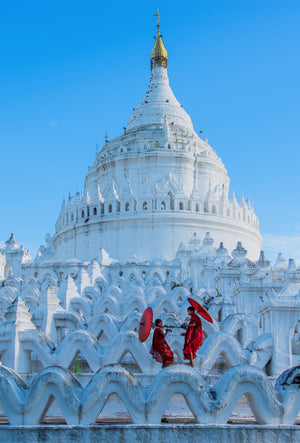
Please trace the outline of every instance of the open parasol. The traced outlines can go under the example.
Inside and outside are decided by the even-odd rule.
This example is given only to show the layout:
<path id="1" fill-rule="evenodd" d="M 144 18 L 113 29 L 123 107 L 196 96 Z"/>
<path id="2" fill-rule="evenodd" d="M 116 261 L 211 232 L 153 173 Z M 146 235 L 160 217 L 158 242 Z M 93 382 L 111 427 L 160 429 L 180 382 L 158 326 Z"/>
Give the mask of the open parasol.
<path id="1" fill-rule="evenodd" d="M 141 319 L 139 326 L 139 341 L 144 342 L 148 337 L 151 329 L 153 317 L 153 312 L 152 310 L 149 306 L 144 312 Z"/>
<path id="2" fill-rule="evenodd" d="M 205 319 L 211 323 L 213 323 L 213 319 L 212 318 L 208 312 L 203 306 L 193 299 L 192 298 L 188 298 L 188 300 L 192 307 L 194 307 L 197 312 Z"/>

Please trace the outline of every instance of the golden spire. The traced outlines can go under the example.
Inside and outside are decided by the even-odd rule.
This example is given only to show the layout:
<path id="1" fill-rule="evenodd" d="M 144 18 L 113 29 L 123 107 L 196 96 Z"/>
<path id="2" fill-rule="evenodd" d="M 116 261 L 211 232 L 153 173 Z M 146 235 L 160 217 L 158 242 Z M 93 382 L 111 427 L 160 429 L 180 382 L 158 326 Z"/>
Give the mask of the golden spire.
<path id="1" fill-rule="evenodd" d="M 160 33 L 160 19 L 159 8 L 157 8 L 157 13 L 153 15 L 156 17 L 157 17 L 157 34 L 159 37 Z"/>
<path id="2" fill-rule="evenodd" d="M 162 41 L 162 37 L 160 33 L 160 17 L 159 10 L 157 7 L 157 13 L 153 15 L 156 16 L 157 20 L 157 35 L 153 38 L 155 38 L 155 43 L 153 49 L 151 53 L 151 71 L 156 65 L 161 66 L 167 68 L 167 52 Z"/>

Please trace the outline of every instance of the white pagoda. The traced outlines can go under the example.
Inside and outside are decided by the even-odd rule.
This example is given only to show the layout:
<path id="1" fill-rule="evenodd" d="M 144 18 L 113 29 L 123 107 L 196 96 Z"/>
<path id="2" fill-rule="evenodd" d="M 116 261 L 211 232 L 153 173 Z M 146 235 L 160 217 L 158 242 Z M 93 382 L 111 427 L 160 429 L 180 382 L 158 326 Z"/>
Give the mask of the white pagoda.
<path id="1" fill-rule="evenodd" d="M 170 260 L 174 258 L 181 242 L 187 243 L 195 232 L 201 238 L 209 231 L 217 243 L 222 242 L 228 250 L 233 250 L 240 240 L 253 260 L 258 258 L 262 242 L 259 232 L 259 222 L 249 201 L 237 202 L 233 192 L 232 199 L 228 197 L 230 181 L 223 163 L 208 143 L 201 139 L 195 132 L 190 118 L 175 97 L 170 87 L 167 70 L 168 60 L 158 22 L 156 40 L 151 55 L 151 76 L 149 88 L 141 102 L 133 111 L 124 134 L 106 143 L 96 157 L 85 178 L 85 192 L 63 204 L 56 225 L 56 230 L 53 241 L 55 260 L 67 260 L 75 257 L 80 260 L 91 260 L 97 257 L 101 247 L 114 259 L 125 260 L 134 257 L 139 260 L 149 260 L 158 257 Z"/>

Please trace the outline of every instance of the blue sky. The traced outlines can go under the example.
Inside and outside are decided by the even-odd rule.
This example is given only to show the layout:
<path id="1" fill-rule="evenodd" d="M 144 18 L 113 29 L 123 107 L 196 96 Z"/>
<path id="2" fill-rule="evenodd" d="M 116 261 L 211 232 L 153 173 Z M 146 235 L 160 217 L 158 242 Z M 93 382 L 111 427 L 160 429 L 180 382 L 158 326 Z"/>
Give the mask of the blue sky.
<path id="1" fill-rule="evenodd" d="M 300 90 L 299 86 L 300 2 L 296 0 L 249 0 L 147 1 L 30 1 L 0 1 L 0 137 L 1 159 L 0 187 L 1 191 L 0 240 L 5 241 L 13 231 L 17 239 L 34 254 L 48 232 L 53 233 L 63 197 L 82 189 L 88 166 L 92 164 L 97 145 L 102 146 L 107 128 L 109 139 L 119 135 L 129 119 L 132 108 L 136 106 L 146 91 L 150 76 L 150 55 L 156 31 L 154 13 L 159 6 L 161 14 L 161 30 L 169 57 L 169 79 L 174 93 L 191 117 L 196 131 L 202 130 L 225 165 L 238 199 L 243 195 L 252 201 L 260 221 L 266 255 L 273 261 L 279 252 L 300 262 L 300 208 L 298 194 L 300 187 Z"/>

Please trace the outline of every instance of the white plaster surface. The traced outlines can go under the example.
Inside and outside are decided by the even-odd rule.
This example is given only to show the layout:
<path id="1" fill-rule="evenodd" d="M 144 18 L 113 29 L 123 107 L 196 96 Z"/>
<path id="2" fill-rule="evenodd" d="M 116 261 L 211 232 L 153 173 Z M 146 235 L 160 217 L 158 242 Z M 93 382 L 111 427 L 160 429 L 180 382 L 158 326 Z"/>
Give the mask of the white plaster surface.
<path id="1" fill-rule="evenodd" d="M 62 426 L 58 425 L 46 426 L 11 427 L 3 426 L 0 427 L 0 437 L 8 443 L 13 442 L 31 443 L 34 442 L 50 441 L 54 443 L 71 443 L 75 441 L 83 441 L 87 443 L 102 442 L 108 442 L 121 443 L 129 441 L 132 443 L 147 443 L 150 441 L 161 443 L 168 441 L 173 441 L 179 443 L 193 443 L 196 441 L 200 441 L 204 443 L 210 443 L 216 440 L 221 443 L 296 443 L 300 442 L 300 434 L 297 426 L 280 426 L 276 427 L 272 426 L 238 425 L 215 426 L 203 425 L 172 425 L 164 424 L 155 426 L 117 425 L 85 426 Z"/>

